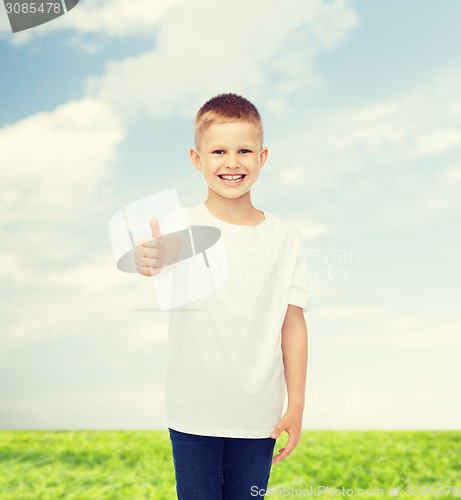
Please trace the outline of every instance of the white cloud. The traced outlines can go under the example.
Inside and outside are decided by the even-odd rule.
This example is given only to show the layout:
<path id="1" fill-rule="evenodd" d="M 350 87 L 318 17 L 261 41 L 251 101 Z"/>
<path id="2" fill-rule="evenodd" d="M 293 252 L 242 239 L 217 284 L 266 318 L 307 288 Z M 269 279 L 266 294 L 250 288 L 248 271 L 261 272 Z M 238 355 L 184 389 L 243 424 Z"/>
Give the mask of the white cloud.
<path id="1" fill-rule="evenodd" d="M 146 112 L 157 118 L 181 110 L 189 116 L 196 112 L 196 105 L 211 95 L 224 91 L 236 91 L 247 95 L 256 94 L 273 105 L 278 101 L 277 95 L 317 80 L 312 61 L 318 51 L 328 49 L 343 40 L 357 23 L 357 17 L 346 0 L 330 2 L 294 0 L 288 10 L 281 2 L 268 3 L 262 0 L 247 2 L 240 0 L 231 4 L 220 0 L 210 4 L 207 0 L 195 0 L 181 3 L 167 11 L 157 32 L 158 44 L 154 50 L 116 62 L 109 63 L 104 76 L 87 79 L 87 91 L 122 109 L 127 114 Z M 283 78 L 265 91 L 261 92 L 274 73 Z"/>
<path id="2" fill-rule="evenodd" d="M 319 307 L 309 313 L 314 330 L 321 330 L 337 323 L 341 325 L 333 341 L 335 347 L 350 347 L 354 346 L 371 348 L 383 346 L 394 347 L 457 346 L 461 345 L 461 322 L 457 320 L 448 320 L 434 324 L 426 314 L 424 317 L 399 315 L 395 310 L 384 307 L 335 306 Z"/>
<path id="3" fill-rule="evenodd" d="M 415 331 L 399 330 L 395 329 L 387 333 L 363 335 L 354 335 L 350 337 L 345 337 L 338 341 L 337 345 L 346 346 L 359 346 L 363 347 L 368 346 L 407 347 L 436 346 L 449 345 L 461 347 L 461 338 L 459 334 L 461 327 L 461 323 L 452 322 L 441 325 L 437 327 L 437 335 L 434 335 L 434 329 L 428 329 Z"/>
<path id="4" fill-rule="evenodd" d="M 455 128 L 455 123 L 450 127 L 437 129 L 426 132 L 422 132 L 416 139 L 412 149 L 409 152 L 410 156 L 417 158 L 420 157 L 432 155 L 446 151 L 458 146 L 461 144 L 461 131 Z"/>
<path id="5" fill-rule="evenodd" d="M 366 201 L 373 217 L 368 223 L 366 215 L 358 223 L 360 228 L 373 231 L 410 225 L 420 224 L 431 216 L 453 213 L 461 210 L 458 181 L 459 177 L 459 165 L 453 166 L 447 157 L 461 150 L 461 133 L 459 127 L 461 120 L 461 71 L 450 71 L 433 78 L 410 94 L 369 105 L 320 113 L 306 111 L 305 128 L 272 141 L 270 147 L 271 162 L 284 168 L 274 169 L 266 181 L 263 173 L 264 195 L 269 200 L 288 190 L 295 196 L 304 194 L 311 197 L 310 214 L 314 216 L 318 214 L 316 204 L 320 204 L 324 211 L 325 206 L 322 202 L 326 195 L 338 197 L 338 201 L 329 204 L 326 216 L 343 217 L 342 204 L 353 205 L 356 200 Z M 411 189 L 411 196 L 404 192 L 405 185 Z M 416 185 L 420 189 L 414 194 Z"/>
<path id="6" fill-rule="evenodd" d="M 151 278 L 118 271 L 109 248 L 104 252 L 87 256 L 72 264 L 72 259 L 65 259 L 53 268 L 42 269 L 39 259 L 30 257 L 30 249 L 34 245 L 24 245 L 24 250 L 18 251 L 18 255 L 4 253 L 1 257 L 1 280 L 16 290 L 40 288 L 42 292 L 31 297 L 18 295 L 10 299 L 2 314 L 4 318 L 13 317 L 15 321 L 2 331 L 1 338 L 9 343 L 11 349 L 16 344 L 40 342 L 63 336 L 84 335 L 88 327 L 99 320 L 103 326 L 104 331 L 112 331 L 114 337 L 121 332 L 134 332 L 133 337 L 127 340 L 127 344 L 135 348 L 148 342 L 161 342 L 166 339 L 163 333 L 153 335 L 144 332 L 163 332 L 167 326 L 167 313 L 161 311 Z M 158 313 L 136 314 L 132 309 L 140 308 L 147 303 L 153 308 L 159 308 Z M 25 309 L 28 314 L 21 314 Z"/>
<path id="7" fill-rule="evenodd" d="M 0 187 L 2 191 L 0 223 L 18 222 L 43 217 L 49 220 L 62 220 L 66 217 L 75 218 L 77 213 L 76 207 L 90 208 L 87 202 L 99 203 L 101 184 L 111 176 L 110 163 L 116 159 L 117 148 L 124 135 L 124 130 L 121 117 L 106 104 L 92 97 L 87 97 L 61 105 L 51 112 L 41 112 L 0 129 L 0 162 L 2 166 L 2 175 L 0 179 Z"/>
<path id="8" fill-rule="evenodd" d="M 1 199 L 0 221 L 5 227 L 0 256 L 0 275 L 2 283 L 13 292 L 2 308 L 1 356 L 4 357 L 24 344 L 38 343 L 64 336 L 82 336 L 96 322 L 101 322 L 101 329 L 111 328 L 113 332 L 126 332 L 143 321 L 147 331 L 149 318 L 142 318 L 128 311 L 131 304 L 136 306 L 136 298 L 142 303 L 142 296 L 136 294 L 143 290 L 142 277 L 122 274 L 116 268 L 110 248 L 108 225 L 101 229 L 107 232 L 107 247 L 102 251 L 95 248 L 86 232 L 94 229 L 95 217 L 112 202 L 113 196 L 104 188 L 112 175 L 111 165 L 117 158 L 118 147 L 125 134 L 124 125 L 120 115 L 106 104 L 91 96 L 61 105 L 52 111 L 39 113 L 2 128 L 0 132 L 0 163 L 3 171 L 0 179 Z M 149 287 L 144 296 L 156 301 L 153 287 Z M 30 295 L 26 290 L 38 290 Z M 135 342 L 132 338 L 129 344 L 135 346 Z"/>
<path id="9" fill-rule="evenodd" d="M 439 172 L 432 185 L 430 190 L 424 198 L 423 203 L 427 210 L 435 213 L 452 215 L 461 212 L 460 194 L 461 186 L 461 165 L 456 165 L 445 168 Z"/>
<path id="10" fill-rule="evenodd" d="M 310 116 L 305 129 L 300 131 L 297 135 L 275 141 L 277 148 L 294 151 L 298 157 L 298 150 L 306 151 L 306 163 L 313 168 L 327 172 L 333 175 L 372 168 L 371 161 L 387 164 L 389 168 L 395 168 L 401 161 L 433 155 L 450 150 L 461 145 L 461 134 L 458 128 L 461 117 L 461 100 L 459 91 L 461 87 L 461 73 L 452 72 L 439 76 L 409 95 L 366 106 L 329 112 L 322 111 L 321 115 L 314 115 L 309 110 Z M 293 157 L 291 165 L 294 169 L 282 179 L 293 184 L 299 181 L 302 174 L 306 174 L 306 166 L 298 165 Z M 310 182 L 304 182 L 308 188 Z"/>
<path id="11" fill-rule="evenodd" d="M 39 37 L 47 36 L 49 32 L 63 31 L 74 34 L 69 43 L 76 46 L 85 52 L 98 51 L 98 41 L 90 44 L 86 41 L 86 35 L 95 35 L 101 38 L 106 37 L 116 38 L 129 37 L 151 37 L 155 29 L 161 21 L 165 12 L 179 4 L 189 0 L 159 0 L 155 2 L 148 0 L 137 0 L 129 3 L 124 0 L 84 0 L 68 13 L 52 21 L 18 33 L 8 35 L 7 39 L 12 45 L 20 47 Z M 0 8 L 0 31 L 7 33 L 12 31 L 2 2 Z"/>
<path id="12" fill-rule="evenodd" d="M 143 352 L 148 346 L 157 345 L 167 345 L 169 313 L 158 311 L 139 311 L 139 314 L 143 314 L 148 317 L 137 317 L 135 325 L 129 330 L 129 334 L 125 336 L 120 336 L 118 341 L 123 350 L 138 351 Z"/>
<path id="13" fill-rule="evenodd" d="M 0 33 L 5 34 L 5 35 L 11 33 L 11 27 L 9 23 L 7 12 L 5 7 L 4 2 L 0 2 Z"/>
<path id="14" fill-rule="evenodd" d="M 27 44 L 36 37 L 46 36 L 48 32 L 62 31 L 72 34 L 67 43 L 88 54 L 94 54 L 98 50 L 100 41 L 105 38 L 136 37 L 151 38 L 157 29 L 161 56 L 151 59 L 159 71 L 152 75 L 150 83 L 155 85 L 172 71 L 165 66 L 165 62 L 176 60 L 174 72 L 188 78 L 187 86 L 195 82 L 205 83 L 203 78 L 197 78 L 200 66 L 213 64 L 215 70 L 208 74 L 219 86 L 228 81 L 229 88 L 236 86 L 238 81 L 246 76 L 261 81 L 263 77 L 253 65 L 270 61 L 271 71 L 280 71 L 292 77 L 290 81 L 283 81 L 277 84 L 277 90 L 282 95 L 311 81 L 320 81 L 311 60 L 319 49 L 328 50 L 344 40 L 350 30 L 358 24 L 358 19 L 347 0 L 324 1 L 320 0 L 292 0 L 289 9 L 280 2 L 266 2 L 258 0 L 249 3 L 242 0 L 237 0 L 231 4 L 223 0 L 216 0 L 211 4 L 206 0 L 138 0 L 131 2 L 120 0 L 88 0 L 80 3 L 67 14 L 45 24 L 10 36 L 9 42 L 19 47 Z M 7 33 L 10 29 L 5 11 L 0 25 Z M 226 60 L 240 65 L 230 72 L 225 68 Z M 90 43 L 87 38 L 88 34 L 93 37 Z M 184 68 L 182 72 L 178 70 L 180 64 Z M 214 82 L 209 82 L 211 89 Z"/>
<path id="15" fill-rule="evenodd" d="M 365 319 L 382 318 L 391 314 L 390 309 L 379 307 L 363 307 L 341 306 L 334 307 L 323 307 L 316 310 L 314 314 L 316 322 L 339 322 L 341 323 L 345 321 L 360 321 Z"/>
<path id="16" fill-rule="evenodd" d="M 393 201 L 386 209 L 381 219 L 374 222 L 373 226 L 379 228 L 384 227 L 414 226 L 429 222 L 432 217 L 450 217 L 461 212 L 460 184 L 461 180 L 461 167 L 456 164 L 450 166 L 451 160 L 437 159 L 434 163 L 432 171 L 430 178 L 426 188 L 421 187 L 419 196 L 408 197 L 398 202 Z M 416 174 L 409 169 L 409 174 L 396 174 L 395 179 L 395 184 L 407 185 L 410 189 L 414 189 L 420 179 Z"/>
<path id="17" fill-rule="evenodd" d="M 461 408 L 458 401 L 453 398 L 453 388 L 444 386 L 439 383 L 430 384 L 424 379 L 424 390 L 417 391 L 407 386 L 414 383 L 409 375 L 399 372 L 386 375 L 387 387 L 378 387 L 366 380 L 353 382 L 347 378 L 347 387 L 340 384 L 336 388 L 318 387 L 312 383 L 306 395 L 306 407 L 303 419 L 303 429 L 355 429 L 359 430 L 370 429 L 413 429 L 458 429 L 461 416 Z M 440 408 L 448 409 L 441 413 Z"/>
<path id="18" fill-rule="evenodd" d="M 165 13 L 170 9 L 188 0 L 159 0 L 155 2 L 148 0 L 138 0 L 130 2 L 123 0 L 87 0 L 78 4 L 70 13 L 59 19 L 59 28 L 65 30 L 73 30 L 82 34 L 92 33 L 109 37 L 146 36 L 151 36 L 154 28 L 158 25 Z"/>
<path id="19" fill-rule="evenodd" d="M 448 168 L 444 170 L 440 173 L 440 180 L 444 182 L 448 182 L 461 183 L 461 164 L 458 164 L 458 165 Z"/>

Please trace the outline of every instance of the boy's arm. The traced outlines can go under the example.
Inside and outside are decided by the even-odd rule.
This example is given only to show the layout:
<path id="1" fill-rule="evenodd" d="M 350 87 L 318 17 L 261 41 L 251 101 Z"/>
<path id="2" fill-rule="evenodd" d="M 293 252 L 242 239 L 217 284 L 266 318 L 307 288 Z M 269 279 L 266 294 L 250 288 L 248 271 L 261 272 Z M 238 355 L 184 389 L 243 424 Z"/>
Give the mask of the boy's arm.
<path id="1" fill-rule="evenodd" d="M 282 452 L 273 457 L 272 463 L 275 464 L 290 455 L 301 439 L 302 427 L 302 417 L 304 409 L 307 365 L 307 328 L 302 308 L 289 303 L 282 329 L 282 347 L 285 377 L 288 395 L 288 404 L 287 411 L 270 436 L 275 439 L 285 430 L 289 435 L 288 445 L 278 451 Z"/>
<path id="2" fill-rule="evenodd" d="M 282 347 L 285 377 L 287 387 L 288 399 L 288 410 L 296 410 L 302 412 L 304 409 L 307 366 L 307 328 L 302 308 L 289 303 L 282 329 Z"/>

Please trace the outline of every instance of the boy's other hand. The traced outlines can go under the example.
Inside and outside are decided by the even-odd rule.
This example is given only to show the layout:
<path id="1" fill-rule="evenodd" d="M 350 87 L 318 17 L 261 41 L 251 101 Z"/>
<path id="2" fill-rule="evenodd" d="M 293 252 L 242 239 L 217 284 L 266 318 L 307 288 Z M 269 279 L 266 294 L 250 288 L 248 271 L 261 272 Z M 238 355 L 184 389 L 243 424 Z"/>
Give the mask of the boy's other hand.
<path id="1" fill-rule="evenodd" d="M 279 453 L 273 457 L 272 464 L 275 464 L 283 460 L 288 457 L 300 441 L 302 433 L 302 419 L 303 411 L 291 410 L 288 409 L 270 436 L 270 437 L 276 440 L 283 431 L 287 432 L 289 436 L 288 442 L 284 448 L 279 449 Z"/>

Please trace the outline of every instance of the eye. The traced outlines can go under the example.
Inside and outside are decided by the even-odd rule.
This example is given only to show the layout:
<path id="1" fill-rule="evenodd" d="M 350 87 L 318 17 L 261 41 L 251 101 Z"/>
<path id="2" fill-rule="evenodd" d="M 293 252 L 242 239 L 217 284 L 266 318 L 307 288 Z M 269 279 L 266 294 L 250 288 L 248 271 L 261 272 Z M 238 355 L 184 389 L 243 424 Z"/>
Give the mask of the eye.
<path id="1" fill-rule="evenodd" d="M 243 149 L 240 151 L 247 152 L 251 153 L 251 151 L 247 149 Z"/>
<path id="2" fill-rule="evenodd" d="M 213 151 L 213 154 L 217 153 L 218 154 L 222 153 L 224 151 L 222 150 L 217 150 Z"/>

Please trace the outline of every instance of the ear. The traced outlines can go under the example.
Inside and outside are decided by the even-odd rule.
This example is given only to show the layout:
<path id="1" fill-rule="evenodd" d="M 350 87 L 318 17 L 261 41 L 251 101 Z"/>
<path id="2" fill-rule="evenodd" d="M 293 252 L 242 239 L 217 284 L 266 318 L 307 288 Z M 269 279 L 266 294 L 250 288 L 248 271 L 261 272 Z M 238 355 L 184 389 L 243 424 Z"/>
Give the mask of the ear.
<path id="1" fill-rule="evenodd" d="M 200 171 L 202 171 L 202 168 L 200 156 L 199 152 L 195 148 L 191 148 L 190 151 L 190 157 L 193 164 L 195 168 L 196 168 Z"/>
<path id="2" fill-rule="evenodd" d="M 268 149 L 267 147 L 263 147 L 261 150 L 259 158 L 260 160 L 260 168 L 264 165 L 267 159 L 268 153 Z"/>

